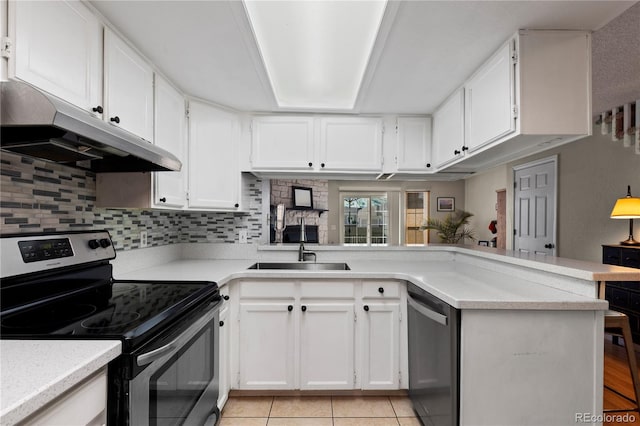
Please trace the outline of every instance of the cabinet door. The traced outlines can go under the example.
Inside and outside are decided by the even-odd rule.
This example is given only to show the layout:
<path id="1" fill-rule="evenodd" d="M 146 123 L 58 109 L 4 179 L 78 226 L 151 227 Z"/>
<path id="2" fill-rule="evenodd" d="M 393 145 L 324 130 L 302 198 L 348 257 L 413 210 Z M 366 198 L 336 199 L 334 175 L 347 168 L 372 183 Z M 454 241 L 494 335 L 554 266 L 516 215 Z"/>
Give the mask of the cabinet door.
<path id="1" fill-rule="evenodd" d="M 382 167 L 381 153 L 382 149 L 382 121 L 377 118 L 355 117 L 333 117 L 321 119 L 320 150 L 320 170 L 353 171 L 381 171 Z"/>
<path id="2" fill-rule="evenodd" d="M 228 398 L 228 394 L 230 390 L 231 386 L 229 354 L 230 354 L 230 334 L 229 330 L 230 324 L 229 320 L 230 312 L 229 302 L 223 302 L 219 315 L 219 346 L 218 350 L 219 356 L 219 372 L 218 376 L 219 380 L 219 391 L 217 404 L 219 409 L 223 408 Z M 223 295 L 223 291 L 221 291 L 221 295 Z"/>
<path id="3" fill-rule="evenodd" d="M 252 120 L 252 141 L 251 164 L 253 169 L 288 170 L 314 170 L 314 129 L 312 117 L 284 117 L 257 117 Z"/>
<path id="4" fill-rule="evenodd" d="M 431 170 L 431 119 L 418 117 L 399 117 L 397 121 L 397 170 L 402 171 L 427 171 Z"/>
<path id="5" fill-rule="evenodd" d="M 300 389 L 353 389 L 355 371 L 354 358 L 355 354 L 354 321 L 354 303 L 341 304 L 333 303 L 306 303 L 302 302 L 300 326 Z"/>
<path id="6" fill-rule="evenodd" d="M 433 159 L 438 168 L 462 156 L 464 153 L 463 147 L 464 143 L 464 93 L 463 89 L 459 89 L 440 106 L 433 116 L 433 143 L 432 147 Z"/>
<path id="7" fill-rule="evenodd" d="M 239 207 L 239 198 L 240 173 L 237 153 L 239 125 L 238 119 L 235 115 L 201 102 L 189 101 L 189 155 L 188 160 L 189 192 L 188 207 L 194 209 L 212 209 L 235 210 Z"/>
<path id="8" fill-rule="evenodd" d="M 153 204 L 157 207 L 170 207 L 181 208 L 186 205 L 187 147 L 185 119 L 185 100 L 181 93 L 176 90 L 164 79 L 156 74 L 155 83 L 155 145 L 160 147 L 174 154 L 182 163 L 182 169 L 178 172 L 154 172 L 155 183 Z"/>
<path id="9" fill-rule="evenodd" d="M 293 306 L 293 302 L 289 303 L 285 302 L 279 303 L 240 303 L 239 312 L 239 353 L 240 389 L 294 389 L 294 354 L 295 348 L 294 329 L 296 312 L 287 310 L 289 305 Z"/>
<path id="10" fill-rule="evenodd" d="M 476 149 L 499 138 L 515 131 L 515 117 L 513 111 L 515 105 L 514 96 L 515 91 L 514 80 L 514 65 L 512 60 L 514 41 L 510 40 L 486 63 L 481 67 L 465 85 L 465 100 L 467 129 L 466 134 L 466 144 L 471 152 Z"/>
<path id="11" fill-rule="evenodd" d="M 400 378 L 400 303 L 369 303 L 365 301 L 363 306 L 362 337 L 362 389 L 398 389 Z"/>
<path id="12" fill-rule="evenodd" d="M 88 111 L 102 104 L 102 26 L 90 10 L 79 1 L 10 1 L 9 6 L 10 14 L 15 22 L 13 38 L 15 42 L 15 59 L 9 61 L 9 77 L 17 78 L 25 81 Z"/>
<path id="13" fill-rule="evenodd" d="M 105 53 L 105 120 L 148 141 L 153 142 L 153 71 L 149 64 L 122 40 L 109 30 L 105 28 L 105 41 L 104 45 Z"/>

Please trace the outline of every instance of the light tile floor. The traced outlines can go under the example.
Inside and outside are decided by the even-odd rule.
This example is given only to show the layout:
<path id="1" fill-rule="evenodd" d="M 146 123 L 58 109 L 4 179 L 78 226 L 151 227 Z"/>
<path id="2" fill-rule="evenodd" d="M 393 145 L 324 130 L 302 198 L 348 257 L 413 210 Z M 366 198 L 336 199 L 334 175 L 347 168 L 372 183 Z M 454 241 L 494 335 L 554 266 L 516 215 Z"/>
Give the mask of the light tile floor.
<path id="1" fill-rule="evenodd" d="M 228 400 L 223 411 L 220 426 L 420 426 L 420 422 L 415 416 L 409 399 L 403 396 L 393 397 L 367 396 L 354 397 L 344 396 L 333 396 L 269 397 L 233 397 Z"/>

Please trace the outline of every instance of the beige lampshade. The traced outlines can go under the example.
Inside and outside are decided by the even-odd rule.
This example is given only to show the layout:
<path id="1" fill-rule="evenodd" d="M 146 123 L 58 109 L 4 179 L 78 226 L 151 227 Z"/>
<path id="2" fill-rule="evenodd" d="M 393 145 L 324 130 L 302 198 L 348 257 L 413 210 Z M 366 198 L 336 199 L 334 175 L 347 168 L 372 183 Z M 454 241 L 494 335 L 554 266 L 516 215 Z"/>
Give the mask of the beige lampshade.
<path id="1" fill-rule="evenodd" d="M 625 198 L 618 199 L 611 213 L 611 219 L 629 219 L 640 218 L 640 198 L 636 197 L 627 197 Z"/>

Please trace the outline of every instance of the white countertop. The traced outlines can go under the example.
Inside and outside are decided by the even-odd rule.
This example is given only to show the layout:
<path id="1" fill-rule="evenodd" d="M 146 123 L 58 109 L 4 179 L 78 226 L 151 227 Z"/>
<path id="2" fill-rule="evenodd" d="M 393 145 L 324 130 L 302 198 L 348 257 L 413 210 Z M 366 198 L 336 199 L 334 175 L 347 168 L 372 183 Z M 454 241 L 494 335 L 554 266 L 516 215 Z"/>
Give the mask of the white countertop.
<path id="1" fill-rule="evenodd" d="M 0 371 L 2 376 L 0 391 L 0 425 L 11 425 L 21 421 L 73 387 L 120 355 L 121 351 L 121 341 L 91 340 L 4 340 L 0 341 Z"/>
<path id="2" fill-rule="evenodd" d="M 458 309 L 536 309 L 559 310 L 606 310 L 609 302 L 557 289 L 512 275 L 458 262 L 414 261 L 347 260 L 351 270 L 347 271 L 256 270 L 246 270 L 255 260 L 177 260 L 169 263 L 114 276 L 119 279 L 181 280 L 205 280 L 216 281 L 221 288 L 232 280 L 242 278 L 278 278 L 319 279 L 336 278 L 367 279 L 394 279 L 410 281 Z"/>

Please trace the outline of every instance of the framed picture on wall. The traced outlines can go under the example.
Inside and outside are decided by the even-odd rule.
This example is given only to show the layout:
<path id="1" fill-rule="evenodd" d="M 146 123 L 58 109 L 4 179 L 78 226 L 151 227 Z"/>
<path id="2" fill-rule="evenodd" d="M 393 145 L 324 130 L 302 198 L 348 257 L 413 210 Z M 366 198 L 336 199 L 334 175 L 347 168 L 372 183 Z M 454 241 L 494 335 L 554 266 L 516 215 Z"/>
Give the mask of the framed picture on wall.
<path id="1" fill-rule="evenodd" d="M 313 202 L 312 189 L 307 187 L 302 187 L 292 186 L 293 195 L 293 207 L 299 209 L 313 209 Z"/>
<path id="2" fill-rule="evenodd" d="M 437 197 L 437 211 L 442 212 L 453 212 L 455 209 L 455 198 L 453 197 Z"/>

